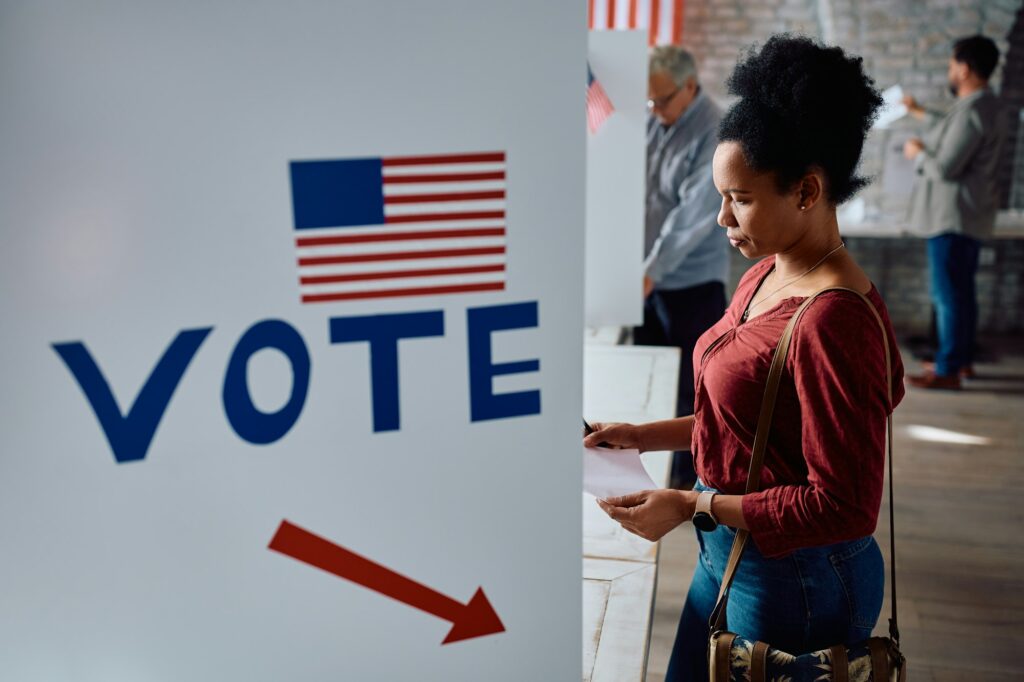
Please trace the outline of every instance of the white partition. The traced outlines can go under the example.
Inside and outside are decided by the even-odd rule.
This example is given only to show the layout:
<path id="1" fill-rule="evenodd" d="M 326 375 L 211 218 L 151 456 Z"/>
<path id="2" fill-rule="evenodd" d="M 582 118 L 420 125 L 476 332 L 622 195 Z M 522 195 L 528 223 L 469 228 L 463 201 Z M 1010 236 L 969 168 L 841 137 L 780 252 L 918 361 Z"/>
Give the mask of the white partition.
<path id="1" fill-rule="evenodd" d="M 586 322 L 588 326 L 638 325 L 642 322 L 644 221 L 646 150 L 647 36 L 645 31 L 591 31 L 588 40 L 588 59 L 594 75 L 603 86 L 616 110 L 596 133 L 588 136 L 587 148 L 586 259 Z"/>
<path id="2" fill-rule="evenodd" d="M 580 678 L 580 413 L 583 256 L 585 5 L 542 2 L 216 2 L 109 2 L 8 3 L 0 12 L 0 148 L 0 316 L 4 320 L 0 444 L 0 679 L 151 682 L 385 680 L 569 680 Z M 486 188 L 390 191 L 386 177 L 413 157 L 482 154 Z M 309 258 L 342 258 L 340 298 L 318 302 Z M 429 287 L 403 283 L 394 270 L 475 268 L 485 261 L 505 268 L 431 275 Z M 485 212 L 487 219 L 445 218 L 434 227 L 475 234 L 426 235 L 423 214 Z M 489 192 L 421 203 L 416 223 L 396 195 Z M 427 164 L 433 173 L 465 175 L 456 158 Z M 445 251 L 431 260 L 409 252 Z"/>

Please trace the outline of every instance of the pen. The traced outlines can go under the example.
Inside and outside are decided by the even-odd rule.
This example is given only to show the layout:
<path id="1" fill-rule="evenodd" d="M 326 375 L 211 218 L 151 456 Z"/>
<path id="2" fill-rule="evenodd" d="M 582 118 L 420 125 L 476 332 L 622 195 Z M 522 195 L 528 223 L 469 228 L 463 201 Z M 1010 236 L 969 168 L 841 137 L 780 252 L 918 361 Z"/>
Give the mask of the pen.
<path id="1" fill-rule="evenodd" d="M 589 435 L 595 432 L 595 430 L 583 417 L 584 433 L 585 436 Z M 598 447 L 610 448 L 615 447 L 605 442 L 598 443 Z"/>

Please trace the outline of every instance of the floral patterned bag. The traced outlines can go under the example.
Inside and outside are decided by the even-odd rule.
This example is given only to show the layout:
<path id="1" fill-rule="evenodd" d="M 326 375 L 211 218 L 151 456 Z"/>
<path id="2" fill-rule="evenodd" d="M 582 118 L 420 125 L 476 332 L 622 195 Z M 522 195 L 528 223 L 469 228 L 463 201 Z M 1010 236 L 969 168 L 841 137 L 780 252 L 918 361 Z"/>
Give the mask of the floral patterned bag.
<path id="1" fill-rule="evenodd" d="M 906 682 L 906 661 L 899 649 L 895 571 L 895 541 L 892 492 L 892 418 L 890 413 L 887 423 L 887 439 L 889 474 L 890 538 L 890 575 L 892 613 L 889 622 L 889 637 L 874 637 L 849 647 L 841 645 L 797 656 L 771 647 L 768 643 L 750 640 L 726 630 L 726 610 L 730 588 L 749 536 L 746 530 L 737 530 L 723 577 L 717 603 L 709 622 L 711 631 L 708 650 L 710 682 L 815 682 L 832 680 L 836 682 Z M 879 313 L 865 296 L 851 289 L 832 287 L 809 296 L 795 313 L 785 329 L 773 357 L 758 422 L 745 493 L 756 492 L 780 379 L 794 329 L 800 316 L 813 299 L 825 291 L 837 290 L 854 292 L 869 306 L 881 327 L 885 349 L 887 386 L 891 405 L 892 365 L 887 333 Z"/>

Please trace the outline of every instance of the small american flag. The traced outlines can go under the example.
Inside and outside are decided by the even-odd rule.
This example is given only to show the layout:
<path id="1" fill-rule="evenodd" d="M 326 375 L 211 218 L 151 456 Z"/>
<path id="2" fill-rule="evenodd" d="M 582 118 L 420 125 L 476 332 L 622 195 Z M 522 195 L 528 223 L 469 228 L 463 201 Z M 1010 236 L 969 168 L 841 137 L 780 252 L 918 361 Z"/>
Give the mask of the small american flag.
<path id="1" fill-rule="evenodd" d="M 586 103 L 588 128 L 591 134 L 595 133 L 614 111 L 614 108 L 604 89 L 594 76 L 588 64 Z"/>
<path id="2" fill-rule="evenodd" d="M 291 162 L 290 169 L 301 300 L 307 303 L 504 290 L 506 278 L 506 157 L 504 151 L 407 157 L 368 158 Z"/>

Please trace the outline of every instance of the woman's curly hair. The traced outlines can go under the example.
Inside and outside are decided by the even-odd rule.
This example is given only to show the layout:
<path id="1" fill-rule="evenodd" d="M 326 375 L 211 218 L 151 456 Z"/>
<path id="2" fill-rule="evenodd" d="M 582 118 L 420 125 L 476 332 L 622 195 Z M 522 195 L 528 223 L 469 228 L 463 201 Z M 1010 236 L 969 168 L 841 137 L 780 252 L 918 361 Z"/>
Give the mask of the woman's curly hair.
<path id="1" fill-rule="evenodd" d="M 785 192 L 814 167 L 821 168 L 826 178 L 825 194 L 834 205 L 842 204 L 868 183 L 869 179 L 855 175 L 865 139 L 882 101 L 872 79 L 865 74 L 861 57 L 846 55 L 841 48 L 824 46 L 808 38 L 782 34 L 773 36 L 758 50 L 751 48 L 727 81 L 729 93 L 742 98 L 727 111 L 719 127 L 719 140 L 740 142 L 747 162 L 758 172 L 775 172 L 780 192 Z"/>

